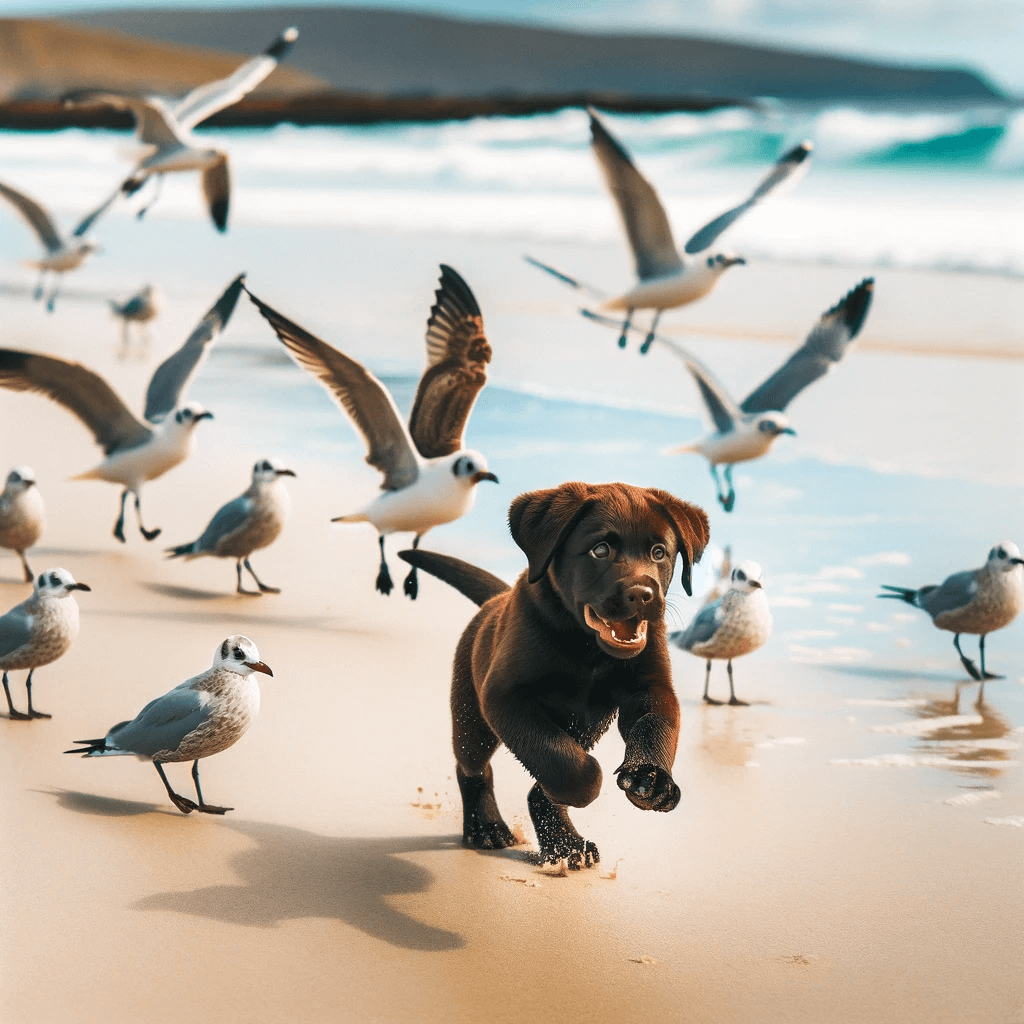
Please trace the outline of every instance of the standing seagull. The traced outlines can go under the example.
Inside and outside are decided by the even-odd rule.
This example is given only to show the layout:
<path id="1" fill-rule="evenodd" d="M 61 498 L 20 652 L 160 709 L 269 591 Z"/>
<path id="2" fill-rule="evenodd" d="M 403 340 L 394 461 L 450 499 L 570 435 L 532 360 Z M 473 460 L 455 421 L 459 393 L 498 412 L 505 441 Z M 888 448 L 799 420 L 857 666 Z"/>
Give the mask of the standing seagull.
<path id="1" fill-rule="evenodd" d="M 477 396 L 486 382 L 486 364 L 491 360 L 491 348 L 483 332 L 482 314 L 470 289 L 458 273 L 442 263 L 440 285 L 426 326 L 427 367 L 420 381 L 407 428 L 390 393 L 378 379 L 363 366 L 290 321 L 249 293 L 251 298 L 301 367 L 317 377 L 350 418 L 368 446 L 367 462 L 383 473 L 382 494 L 360 510 L 331 521 L 369 522 L 378 530 L 381 559 L 375 588 L 384 595 L 390 594 L 393 584 L 384 554 L 384 537 L 395 532 L 414 532 L 413 549 L 430 528 L 458 519 L 472 508 L 479 481 L 498 481 L 481 453 L 464 448 L 464 430 Z M 404 580 L 404 592 L 413 600 L 418 594 L 417 569 L 413 567 Z"/>
<path id="2" fill-rule="evenodd" d="M 660 335 L 655 339 L 681 358 L 694 378 L 717 430 L 699 441 L 672 449 L 673 453 L 697 452 L 708 459 L 716 485 L 718 499 L 727 513 L 732 510 L 736 498 L 731 476 L 733 464 L 759 458 L 767 453 L 779 435 L 795 433 L 783 411 L 792 399 L 811 383 L 827 373 L 843 356 L 865 320 L 873 293 L 873 279 L 867 278 L 851 291 L 838 303 L 821 316 L 802 346 L 771 376 L 738 405 L 702 362 L 672 341 Z M 723 462 L 726 466 L 724 476 L 729 491 L 724 495 L 717 468 Z"/>
<path id="3" fill-rule="evenodd" d="M 256 647 L 246 636 L 235 635 L 226 639 L 216 650 L 211 669 L 187 680 L 145 706 L 136 718 L 113 726 L 103 738 L 73 741 L 87 746 L 68 750 L 63 753 L 81 753 L 84 757 L 133 755 L 153 763 L 174 805 L 185 814 L 198 810 L 205 813 L 222 814 L 234 808 L 205 804 L 200 785 L 198 760 L 227 749 L 242 737 L 259 711 L 260 695 L 253 673 L 274 674 L 261 660 Z M 199 804 L 174 792 L 163 770 L 162 763 L 193 761 L 192 774 Z"/>
<path id="4" fill-rule="evenodd" d="M 264 52 L 243 64 L 228 78 L 204 84 L 174 102 L 155 95 L 141 97 L 91 90 L 69 94 L 63 101 L 69 106 L 103 104 L 132 112 L 136 123 L 136 139 L 147 148 L 132 173 L 109 199 L 108 204 L 120 193 L 131 196 L 153 175 L 157 178 L 157 195 L 136 215 L 140 217 L 156 202 L 164 173 L 201 171 L 204 196 L 217 230 L 226 231 L 230 190 L 227 152 L 200 145 L 190 130 L 219 111 L 239 101 L 267 77 L 292 48 L 298 36 L 298 29 L 291 27 L 285 30 Z"/>
<path id="5" fill-rule="evenodd" d="M 11 470 L 7 477 L 5 488 L 0 495 L 0 547 L 16 551 L 21 560 L 26 584 L 33 582 L 33 574 L 24 552 L 38 541 L 44 528 L 44 504 L 36 482 L 33 470 L 27 467 L 18 467 Z"/>
<path id="6" fill-rule="evenodd" d="M 147 285 L 123 304 L 109 299 L 111 310 L 122 322 L 122 332 L 120 357 L 125 358 L 130 350 L 129 326 L 132 322 L 139 325 L 140 354 L 148 353 L 150 340 L 148 330 L 145 326 L 159 314 L 157 290 L 154 285 Z"/>
<path id="7" fill-rule="evenodd" d="M 40 270 L 40 276 L 34 295 L 35 300 L 42 299 L 46 274 L 51 271 L 57 278 L 47 302 L 47 310 L 53 312 L 63 274 L 76 269 L 93 253 L 99 250 L 99 246 L 83 237 L 97 218 L 107 209 L 115 197 L 110 197 L 104 204 L 92 212 L 77 225 L 69 238 L 64 236 L 47 210 L 27 195 L 7 185 L 0 183 L 0 194 L 13 204 L 36 233 L 47 254 L 38 261 L 29 261 L 29 265 Z"/>
<path id="8" fill-rule="evenodd" d="M 139 492 L 143 483 L 161 476 L 187 458 L 194 444 L 193 429 L 199 421 L 213 416 L 195 401 L 179 407 L 178 403 L 214 340 L 227 324 L 243 285 L 244 275 L 239 275 L 207 313 L 181 348 L 158 366 L 147 389 L 144 422 L 137 418 L 101 376 L 80 364 L 45 355 L 0 348 L 0 388 L 41 393 L 65 407 L 85 424 L 107 456 L 98 466 L 73 479 L 99 479 L 121 484 L 124 488 L 113 536 L 124 542 L 125 501 L 132 493 L 140 532 L 151 541 L 162 531 L 146 529 L 142 523 Z"/>
<path id="9" fill-rule="evenodd" d="M 762 571 L 758 563 L 745 559 L 732 572 L 730 589 L 721 598 L 703 607 L 687 629 L 670 635 L 669 640 L 679 648 L 707 660 L 703 700 L 710 704 L 722 704 L 719 700 L 709 697 L 708 688 L 713 659 L 726 659 L 730 689 L 730 705 L 746 706 L 747 702 L 736 699 L 734 690 L 732 659 L 754 651 L 765 643 L 771 633 L 772 619 L 761 581 Z"/>
<path id="10" fill-rule="evenodd" d="M 687 242 L 682 253 L 678 252 L 665 210 L 654 188 L 636 167 L 626 148 L 607 130 L 593 109 L 589 108 L 592 149 L 617 207 L 632 251 L 638 283 L 630 290 L 603 303 L 604 310 L 626 310 L 618 345 L 624 348 L 635 309 L 654 309 L 654 318 L 639 352 L 646 354 L 653 340 L 662 311 L 691 303 L 709 293 L 729 267 L 747 262 L 743 258 L 726 251 L 710 252 L 709 248 L 730 225 L 804 165 L 814 146 L 806 140 L 785 153 L 745 201 L 720 215 L 697 231 Z M 533 259 L 528 261 L 569 284 L 596 293 L 579 282 Z"/>
<path id="11" fill-rule="evenodd" d="M 55 661 L 66 652 L 79 630 L 79 612 L 77 604 L 71 594 L 75 590 L 90 591 L 90 586 L 76 582 L 68 570 L 58 568 L 47 570 L 36 579 L 33 594 L 0 618 L 0 669 L 11 721 L 53 717 L 35 710 L 32 701 L 32 680 L 35 669 Z M 28 710 L 25 714 L 15 710 L 10 694 L 8 671 L 28 668 L 26 683 Z"/>
<path id="12" fill-rule="evenodd" d="M 985 664 L 985 635 L 1011 624 L 1024 605 L 1024 573 L 1019 569 L 1024 563 L 1019 547 L 1011 541 L 1002 541 L 990 551 L 985 565 L 978 569 L 963 571 L 951 575 L 940 585 L 928 585 L 916 590 L 887 585 L 882 587 L 891 593 L 879 594 L 880 598 L 899 599 L 927 611 L 937 628 L 954 632 L 954 645 L 964 667 L 973 679 L 981 681 L 978 703 L 982 701 L 984 680 L 1002 677 L 987 672 Z M 960 633 L 979 635 L 980 673 L 974 662 L 963 654 L 959 641 Z"/>
<path id="13" fill-rule="evenodd" d="M 248 558 L 254 551 L 268 546 L 276 539 L 284 525 L 290 509 L 290 499 L 280 477 L 297 475 L 274 460 L 265 459 L 254 464 L 251 486 L 240 496 L 219 509 L 198 540 L 167 549 L 171 558 L 182 556 L 189 560 L 206 555 L 236 559 L 237 593 L 256 596 L 266 593 L 280 593 L 280 589 L 263 584 L 252 568 Z M 254 592 L 242 587 L 242 570 L 243 564 L 260 589 Z"/>

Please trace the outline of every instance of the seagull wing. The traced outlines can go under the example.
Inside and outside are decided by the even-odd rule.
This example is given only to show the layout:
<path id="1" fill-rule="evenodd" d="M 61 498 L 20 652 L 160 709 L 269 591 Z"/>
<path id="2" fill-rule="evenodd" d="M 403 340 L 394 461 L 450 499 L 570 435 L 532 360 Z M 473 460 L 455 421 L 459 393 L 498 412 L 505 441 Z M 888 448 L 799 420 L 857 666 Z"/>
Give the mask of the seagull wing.
<path id="1" fill-rule="evenodd" d="M 264 51 L 243 64 L 227 78 L 208 83 L 196 88 L 176 102 L 171 109 L 176 120 L 187 131 L 215 113 L 237 102 L 250 92 L 269 75 L 291 50 L 299 34 L 297 28 L 289 27 Z"/>
<path id="2" fill-rule="evenodd" d="M 61 99 L 66 106 L 101 104 L 132 112 L 136 123 L 136 137 L 140 142 L 163 149 L 175 148 L 186 144 L 174 114 L 162 98 L 154 96 L 134 96 L 98 90 L 79 90 L 67 94 Z"/>
<path id="3" fill-rule="evenodd" d="M 702 362 L 685 349 L 668 338 L 658 335 L 654 341 L 673 352 L 684 364 L 690 372 L 698 386 L 709 413 L 718 431 L 723 432 L 731 430 L 736 422 L 743 417 L 743 411 L 736 404 L 725 388 Z"/>
<path id="4" fill-rule="evenodd" d="M 217 337 L 227 324 L 244 284 L 245 275 L 241 274 L 233 281 L 209 311 L 204 316 L 182 347 L 165 360 L 156 370 L 150 382 L 146 396 L 145 417 L 148 422 L 159 422 L 176 408 L 182 395 Z"/>
<path id="5" fill-rule="evenodd" d="M 106 453 L 135 447 L 147 441 L 152 435 L 152 428 L 140 422 L 102 377 L 80 364 L 45 355 L 9 349 L 0 349 L 0 386 L 11 390 L 41 393 L 60 404 L 79 419 L 93 434 Z"/>
<path id="6" fill-rule="evenodd" d="M 866 317 L 873 295 L 873 279 L 868 277 L 819 318 L 802 346 L 770 377 L 750 394 L 742 403 L 742 410 L 747 413 L 782 411 L 801 390 L 825 374 L 842 359 L 849 344 L 858 334 Z"/>
<path id="7" fill-rule="evenodd" d="M 217 229 L 222 233 L 226 231 L 230 192 L 230 180 L 227 154 L 221 153 L 215 163 L 205 169 L 202 174 L 202 189 L 212 218 Z"/>
<path id="8" fill-rule="evenodd" d="M 713 637 L 719 626 L 722 615 L 721 598 L 719 600 L 702 608 L 684 631 L 673 633 L 669 639 L 675 646 L 688 651 L 695 645 L 703 643 L 709 640 Z"/>
<path id="9" fill-rule="evenodd" d="M 420 381 L 409 421 L 410 434 L 421 456 L 431 458 L 452 454 L 464 447 L 463 437 L 466 424 L 479 393 L 486 383 L 486 367 L 493 353 L 484 333 L 481 312 L 470 288 L 453 268 L 442 264 L 440 283 L 427 325 L 426 338 L 428 367 Z"/>
<path id="10" fill-rule="evenodd" d="M 654 188 L 637 169 L 627 151 L 607 130 L 594 112 L 590 109 L 591 146 L 604 175 L 607 186 L 617 204 L 635 260 L 637 276 L 642 280 L 681 271 L 683 264 L 675 245 L 666 213 Z"/>
<path id="11" fill-rule="evenodd" d="M 933 619 L 944 612 L 955 611 L 971 603 L 977 597 L 978 587 L 976 571 L 968 570 L 951 575 L 939 586 L 921 588 L 919 592 L 919 603 Z"/>
<path id="12" fill-rule="evenodd" d="M 85 216 L 81 222 L 76 226 L 72 234 L 76 238 L 84 236 L 90 229 L 95 221 L 111 206 L 122 192 L 120 185 L 116 190 L 109 195 L 101 204 Z"/>
<path id="13" fill-rule="evenodd" d="M 172 751 L 177 749 L 185 737 L 201 725 L 208 716 L 209 712 L 200 692 L 191 688 L 191 680 L 178 686 L 147 704 L 135 719 L 115 725 L 108 733 L 106 738 L 110 744 L 122 750 L 149 756 L 165 750 Z"/>
<path id="14" fill-rule="evenodd" d="M 730 225 L 788 178 L 802 165 L 812 152 L 813 146 L 811 142 L 806 140 L 785 153 L 777 162 L 769 173 L 758 185 L 746 201 L 718 216 L 695 233 L 686 243 L 684 251 L 688 254 L 695 254 L 708 248 Z"/>
<path id="15" fill-rule="evenodd" d="M 24 609 L 23 605 L 17 605 L 0 618 L 0 657 L 5 657 L 29 642 L 32 637 L 32 616 Z"/>
<path id="16" fill-rule="evenodd" d="M 196 543 L 196 551 L 215 551 L 218 544 L 244 525 L 248 521 L 253 504 L 249 497 L 243 495 L 222 506 L 211 520 Z"/>
<path id="17" fill-rule="evenodd" d="M 60 251 L 64 244 L 58 228 L 46 210 L 35 201 L 14 188 L 0 183 L 0 193 L 12 203 L 33 229 L 48 252 Z"/>
<path id="18" fill-rule="evenodd" d="M 360 364 L 281 315 L 249 292 L 250 298 L 301 367 L 318 379 L 348 415 L 369 449 L 365 460 L 384 475 L 382 490 L 400 490 L 415 482 L 420 473 L 420 461 L 409 433 L 390 393 L 374 375 Z"/>

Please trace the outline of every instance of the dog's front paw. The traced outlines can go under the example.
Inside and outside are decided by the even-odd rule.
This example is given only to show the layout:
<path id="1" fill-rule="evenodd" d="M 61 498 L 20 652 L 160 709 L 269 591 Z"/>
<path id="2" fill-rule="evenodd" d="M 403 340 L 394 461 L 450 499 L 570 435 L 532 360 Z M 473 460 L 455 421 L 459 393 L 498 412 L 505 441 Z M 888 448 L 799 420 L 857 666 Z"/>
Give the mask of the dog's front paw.
<path id="1" fill-rule="evenodd" d="M 495 850 L 508 848 L 517 845 L 517 841 L 509 828 L 501 819 L 494 821 L 476 821 L 468 828 L 464 830 L 463 841 L 464 845 L 471 848 L 482 850 Z"/>
<path id="2" fill-rule="evenodd" d="M 600 860 L 600 855 L 596 844 L 578 835 L 563 834 L 553 842 L 541 842 L 538 860 L 540 864 L 557 864 L 564 861 L 569 869 L 574 871 L 596 866 Z"/>
<path id="3" fill-rule="evenodd" d="M 623 767 L 618 770 L 617 784 L 625 793 L 631 803 L 643 810 L 670 811 L 677 806 L 681 798 L 681 792 L 669 773 L 653 765 L 645 764 L 627 768 Z"/>

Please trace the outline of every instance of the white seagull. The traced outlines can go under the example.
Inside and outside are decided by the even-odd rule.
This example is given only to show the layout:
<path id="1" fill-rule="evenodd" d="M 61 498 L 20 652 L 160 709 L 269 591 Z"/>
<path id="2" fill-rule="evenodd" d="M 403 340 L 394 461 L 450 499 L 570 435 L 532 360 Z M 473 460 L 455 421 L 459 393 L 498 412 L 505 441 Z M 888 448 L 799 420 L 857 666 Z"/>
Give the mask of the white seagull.
<path id="1" fill-rule="evenodd" d="M 113 536 L 124 542 L 125 501 L 132 493 L 140 532 L 149 541 L 159 535 L 161 529 L 147 530 L 142 523 L 139 492 L 144 482 L 155 479 L 185 460 L 193 448 L 195 424 L 213 415 L 196 402 L 178 404 L 214 340 L 227 324 L 243 286 L 244 275 L 237 277 L 199 323 L 182 347 L 157 367 L 147 390 L 144 420 L 138 419 L 104 379 L 81 364 L 37 353 L 0 348 L 0 386 L 11 390 L 42 393 L 75 415 L 91 431 L 107 457 L 99 465 L 73 479 L 98 479 L 120 484 L 124 488 Z"/>
<path id="2" fill-rule="evenodd" d="M 413 548 L 430 528 L 459 519 L 473 507 L 478 482 L 497 481 L 482 453 L 464 448 L 464 430 L 477 396 L 486 382 L 486 364 L 491 360 L 491 348 L 484 334 L 481 311 L 468 285 L 451 267 L 442 264 L 440 282 L 426 327 L 427 367 L 420 381 L 407 428 L 391 395 L 381 382 L 362 365 L 301 328 L 249 293 L 251 298 L 301 367 L 317 377 L 350 418 L 368 446 L 367 462 L 383 473 L 382 494 L 358 511 L 331 520 L 337 522 L 369 522 L 378 530 L 381 559 L 375 588 L 386 596 L 394 588 L 384 553 L 384 537 L 395 532 L 414 532 Z M 414 566 L 404 580 L 404 592 L 414 600 L 418 592 L 417 570 Z"/>
<path id="3" fill-rule="evenodd" d="M 805 165 L 814 145 L 807 139 L 785 153 L 745 201 L 721 214 L 691 236 L 680 253 L 676 246 L 667 215 L 654 187 L 638 170 L 626 149 L 607 129 L 590 107 L 591 147 L 618 208 L 634 259 L 637 283 L 628 291 L 603 303 L 604 310 L 626 310 L 618 345 L 624 348 L 635 309 L 654 309 L 654 318 L 639 352 L 646 353 L 653 342 L 662 311 L 688 304 L 708 294 L 729 267 L 747 262 L 729 251 L 710 251 L 710 247 L 732 223 Z M 528 256 L 528 261 L 573 286 L 603 299 L 602 293 Z"/>
<path id="4" fill-rule="evenodd" d="M 750 560 L 743 560 L 732 570 L 730 587 L 724 595 L 701 609 L 687 629 L 671 634 L 669 639 L 675 646 L 707 661 L 703 699 L 706 703 L 720 705 L 722 701 L 709 697 L 708 688 L 713 659 L 726 660 L 730 689 L 729 704 L 745 706 L 747 702 L 737 699 L 734 690 L 732 659 L 754 651 L 765 643 L 771 633 L 772 619 L 761 582 L 762 570 L 759 564 Z"/>
<path id="5" fill-rule="evenodd" d="M 804 342 L 779 369 L 738 404 L 704 364 L 672 340 L 658 334 L 656 341 L 678 355 L 694 378 L 717 431 L 693 443 L 672 449 L 673 453 L 700 453 L 708 459 L 716 485 L 718 499 L 727 513 L 732 510 L 735 499 L 731 473 L 733 464 L 759 458 L 767 453 L 776 439 L 783 434 L 795 434 L 783 410 L 805 387 L 825 374 L 841 359 L 865 320 L 873 295 L 873 279 L 868 277 L 820 317 Z M 724 495 L 717 467 L 725 463 L 724 477 L 729 490 Z"/>
<path id="6" fill-rule="evenodd" d="M 180 99 L 170 100 L 154 95 L 134 96 L 91 90 L 70 93 L 63 100 L 68 106 L 102 104 L 132 112 L 136 123 L 136 139 L 147 148 L 132 173 L 109 199 L 108 204 L 120 193 L 130 196 L 139 190 L 150 177 L 157 176 L 157 195 L 138 213 L 139 218 L 156 202 L 163 174 L 176 172 L 201 171 L 204 196 L 217 230 L 226 231 L 230 191 L 228 156 L 224 151 L 202 145 L 192 134 L 191 129 L 219 111 L 239 101 L 268 76 L 292 48 L 298 36 L 298 29 L 290 26 L 261 54 L 244 63 L 230 77 L 198 87 Z"/>
<path id="7" fill-rule="evenodd" d="M 195 810 L 222 815 L 233 808 L 207 804 L 202 796 L 198 761 L 226 749 L 242 737 L 259 711 L 260 695 L 253 673 L 274 674 L 262 661 L 254 643 L 245 636 L 235 635 L 226 639 L 216 650 L 211 669 L 187 680 L 145 706 L 135 719 L 118 723 L 102 738 L 73 741 L 87 746 L 68 750 L 63 753 L 79 753 L 86 757 L 109 756 L 135 756 L 153 763 L 173 804 L 185 814 Z M 193 761 L 192 772 L 198 803 L 174 792 L 163 770 L 163 763 Z"/>
<path id="8" fill-rule="evenodd" d="M 263 593 L 280 593 L 280 589 L 262 584 L 249 562 L 249 557 L 254 551 L 268 546 L 276 539 L 284 525 L 290 509 L 290 499 L 281 477 L 297 475 L 274 459 L 263 459 L 254 465 L 251 485 L 242 495 L 222 506 L 196 541 L 167 549 L 170 558 L 183 557 L 188 560 L 208 555 L 236 559 L 237 593 L 258 597 Z M 242 565 L 253 577 L 259 589 L 254 592 L 242 587 Z"/>
<path id="9" fill-rule="evenodd" d="M 113 202 L 113 195 L 81 221 L 69 237 L 64 236 L 48 211 L 32 198 L 10 186 L 0 183 L 0 193 L 21 213 L 25 220 L 35 232 L 46 252 L 40 260 L 28 261 L 28 265 L 40 270 L 40 277 L 33 297 L 37 300 L 43 297 L 45 277 L 48 272 L 56 275 L 56 280 L 47 302 L 47 310 L 53 311 L 63 273 L 77 269 L 92 254 L 100 249 L 96 243 L 85 239 L 85 235 L 95 221 Z"/>
<path id="10" fill-rule="evenodd" d="M 33 582 L 33 574 L 24 552 L 36 543 L 42 535 L 44 524 L 44 505 L 32 468 L 21 466 L 9 471 L 4 489 L 0 496 L 0 548 L 14 550 L 21 559 L 26 584 Z"/>
<path id="11" fill-rule="evenodd" d="M 987 672 L 985 664 L 985 635 L 1011 624 L 1024 606 L 1024 559 L 1016 543 L 1004 539 L 990 550 L 985 565 L 977 569 L 958 572 L 950 576 L 940 585 L 928 585 L 915 590 L 891 585 L 881 585 L 890 593 L 878 594 L 880 598 L 899 599 L 927 611 L 936 627 L 954 633 L 954 645 L 964 667 L 973 679 L 981 681 L 978 702 L 982 701 L 984 680 L 1002 677 Z M 979 635 L 980 672 L 974 662 L 963 654 L 958 640 L 961 633 Z"/>
<path id="12" fill-rule="evenodd" d="M 53 717 L 34 709 L 32 701 L 32 680 L 35 669 L 53 662 L 64 654 L 79 631 L 79 612 L 77 604 L 71 595 L 75 591 L 91 591 L 88 585 L 76 582 L 70 572 L 59 567 L 43 573 L 36 579 L 32 596 L 0 617 L 0 669 L 11 721 Z M 10 695 L 8 671 L 29 669 L 26 684 L 28 713 L 16 712 Z"/>

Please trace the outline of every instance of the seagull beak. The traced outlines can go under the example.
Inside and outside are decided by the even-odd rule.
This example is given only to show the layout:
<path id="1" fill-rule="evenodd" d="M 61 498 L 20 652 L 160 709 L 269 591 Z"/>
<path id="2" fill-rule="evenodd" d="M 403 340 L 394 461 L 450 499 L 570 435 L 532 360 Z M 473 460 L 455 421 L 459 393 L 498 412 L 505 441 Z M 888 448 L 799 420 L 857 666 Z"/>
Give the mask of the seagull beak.
<path id="1" fill-rule="evenodd" d="M 275 471 L 277 476 L 286 476 L 297 477 L 293 470 L 287 469 L 280 469 Z"/>
<path id="2" fill-rule="evenodd" d="M 746 265 L 747 261 L 742 256 L 738 256 L 729 260 L 727 264 L 728 266 L 741 265 Z"/>
<path id="3" fill-rule="evenodd" d="M 261 661 L 257 662 L 245 662 L 246 665 L 255 672 L 258 672 L 273 677 L 274 675 L 270 667 Z"/>
<path id="4" fill-rule="evenodd" d="M 474 474 L 472 478 L 473 483 L 477 484 L 485 480 L 491 481 L 499 484 L 499 479 L 494 473 L 481 471 Z"/>
<path id="5" fill-rule="evenodd" d="M 1009 561 L 1013 564 L 1017 564 L 1024 565 L 1024 558 L 1011 558 Z"/>
<path id="6" fill-rule="evenodd" d="M 195 422 L 198 422 L 203 419 L 213 419 L 214 417 L 213 413 L 208 411 L 204 411 L 195 416 Z"/>
<path id="7" fill-rule="evenodd" d="M 785 427 L 787 428 L 783 428 L 778 432 L 781 434 L 787 434 L 791 435 L 796 436 L 796 431 L 789 427 Z"/>
<path id="8" fill-rule="evenodd" d="M 762 585 L 760 582 L 753 580 L 748 580 L 750 586 L 757 589 L 762 589 Z"/>
<path id="9" fill-rule="evenodd" d="M 77 582 L 68 586 L 68 591 L 77 590 L 88 592 L 91 592 L 91 587 L 83 583 Z"/>

